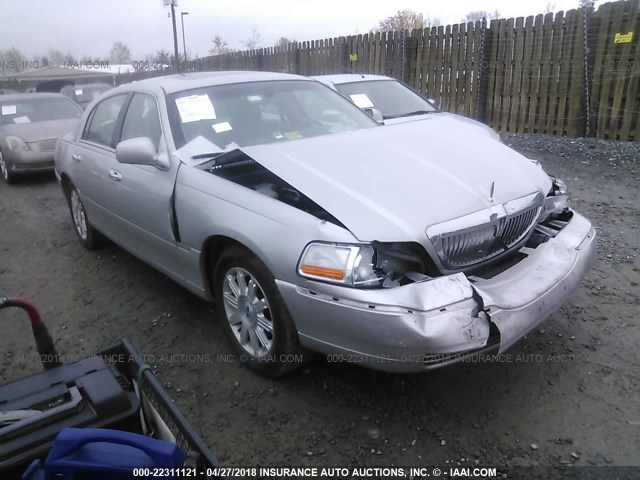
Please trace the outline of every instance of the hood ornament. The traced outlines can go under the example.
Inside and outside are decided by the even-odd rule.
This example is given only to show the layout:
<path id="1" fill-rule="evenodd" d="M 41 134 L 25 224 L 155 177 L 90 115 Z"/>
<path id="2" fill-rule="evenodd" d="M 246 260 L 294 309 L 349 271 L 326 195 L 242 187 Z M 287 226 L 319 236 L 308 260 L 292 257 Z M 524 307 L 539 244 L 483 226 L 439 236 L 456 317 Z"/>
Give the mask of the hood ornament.
<path id="1" fill-rule="evenodd" d="M 489 201 L 492 202 L 495 200 L 493 198 L 495 186 L 495 181 L 492 181 L 490 188 L 489 197 Z"/>

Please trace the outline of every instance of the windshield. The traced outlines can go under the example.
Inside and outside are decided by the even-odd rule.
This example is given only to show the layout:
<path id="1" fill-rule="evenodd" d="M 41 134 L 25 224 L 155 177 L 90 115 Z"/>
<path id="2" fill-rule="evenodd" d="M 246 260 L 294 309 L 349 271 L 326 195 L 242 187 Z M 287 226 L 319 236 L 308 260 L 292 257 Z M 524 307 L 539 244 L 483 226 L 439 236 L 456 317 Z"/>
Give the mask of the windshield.
<path id="1" fill-rule="evenodd" d="M 407 116 L 412 114 L 428 112 L 438 112 L 436 108 L 414 91 L 395 80 L 373 80 L 348 83 L 336 84 L 335 88 L 343 95 L 350 99 L 361 108 L 377 108 L 382 114 L 384 119 Z"/>
<path id="2" fill-rule="evenodd" d="M 232 143 L 241 147 L 278 142 L 282 142 L 379 126 L 369 116 L 327 87 L 316 82 L 300 80 L 280 80 L 211 86 L 172 94 L 167 97 L 168 114 L 176 147 L 180 148 L 196 139 L 202 146 L 202 136 L 221 150 Z"/>
<path id="3" fill-rule="evenodd" d="M 0 101 L 0 124 L 4 125 L 22 123 L 27 123 L 74 118 L 78 118 L 82 115 L 82 111 L 77 105 L 63 97 L 61 98 L 34 98 L 6 101 Z"/>

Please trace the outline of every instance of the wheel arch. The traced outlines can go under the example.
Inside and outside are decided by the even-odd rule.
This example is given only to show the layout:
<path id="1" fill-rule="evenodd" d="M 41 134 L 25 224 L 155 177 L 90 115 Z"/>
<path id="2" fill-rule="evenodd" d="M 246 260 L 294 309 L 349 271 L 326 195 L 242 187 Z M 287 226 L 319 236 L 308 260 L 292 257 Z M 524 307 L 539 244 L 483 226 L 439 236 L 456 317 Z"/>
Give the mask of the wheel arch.
<path id="1" fill-rule="evenodd" d="M 256 252 L 240 241 L 231 237 L 223 235 L 213 235 L 205 239 L 201 252 L 200 265 L 204 280 L 207 296 L 212 299 L 215 297 L 214 284 L 214 271 L 215 265 L 222 252 L 231 247 L 237 247 L 245 250 L 249 253 L 257 257 L 262 263 L 267 264 Z"/>
<path id="2" fill-rule="evenodd" d="M 61 181 L 60 179 L 60 184 L 65 197 L 68 201 L 70 193 L 71 186 L 73 185 L 71 180 L 70 178 L 66 173 L 62 172 L 60 175 Z"/>

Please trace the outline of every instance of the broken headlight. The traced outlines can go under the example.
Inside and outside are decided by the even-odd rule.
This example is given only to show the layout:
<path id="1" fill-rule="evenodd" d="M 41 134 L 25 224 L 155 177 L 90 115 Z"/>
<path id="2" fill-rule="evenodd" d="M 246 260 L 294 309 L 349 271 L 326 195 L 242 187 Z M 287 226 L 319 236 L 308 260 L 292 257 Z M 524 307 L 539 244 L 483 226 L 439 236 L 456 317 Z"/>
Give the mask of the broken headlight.
<path id="1" fill-rule="evenodd" d="M 426 275 L 435 271 L 435 267 L 429 259 L 427 254 L 417 251 L 421 248 L 419 244 L 405 243 L 390 243 L 372 242 L 372 244 L 337 244 L 318 242 L 311 242 L 305 249 L 298 264 L 298 272 L 302 277 L 355 287 L 373 288 L 380 287 L 389 288 L 432 278 Z"/>
<path id="2" fill-rule="evenodd" d="M 376 274 L 374 259 L 375 251 L 371 245 L 350 245 L 315 242 L 307 245 L 298 264 L 298 272 L 302 277 L 350 286 L 375 286 L 383 280 Z"/>
<path id="3" fill-rule="evenodd" d="M 547 217 L 553 214 L 561 213 L 567 209 L 569 204 L 569 195 L 567 187 L 564 181 L 551 175 L 549 176 L 552 181 L 552 187 L 545 199 L 544 207 L 545 217 Z"/>

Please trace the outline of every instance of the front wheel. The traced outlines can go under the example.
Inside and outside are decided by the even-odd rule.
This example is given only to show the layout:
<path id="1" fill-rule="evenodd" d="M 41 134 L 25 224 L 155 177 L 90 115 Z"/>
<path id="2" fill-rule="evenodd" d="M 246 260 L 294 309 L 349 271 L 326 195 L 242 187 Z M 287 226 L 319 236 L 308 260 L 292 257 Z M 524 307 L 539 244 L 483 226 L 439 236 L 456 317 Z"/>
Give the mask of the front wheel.
<path id="1" fill-rule="evenodd" d="M 72 184 L 69 189 L 68 196 L 70 211 L 75 232 L 81 244 L 88 250 L 98 249 L 106 244 L 106 238 L 92 226 L 87 215 L 77 190 Z"/>
<path id="2" fill-rule="evenodd" d="M 9 184 L 13 183 L 15 176 L 10 170 L 8 163 L 4 159 L 1 151 L 0 154 L 0 174 L 5 182 Z"/>
<path id="3" fill-rule="evenodd" d="M 217 314 L 230 341 L 243 362 L 256 372 L 269 377 L 280 376 L 300 366 L 306 361 L 308 354 L 299 343 L 298 333 L 272 276 L 266 266 L 254 255 L 243 249 L 235 247 L 226 250 L 216 264 L 214 282 Z"/>

